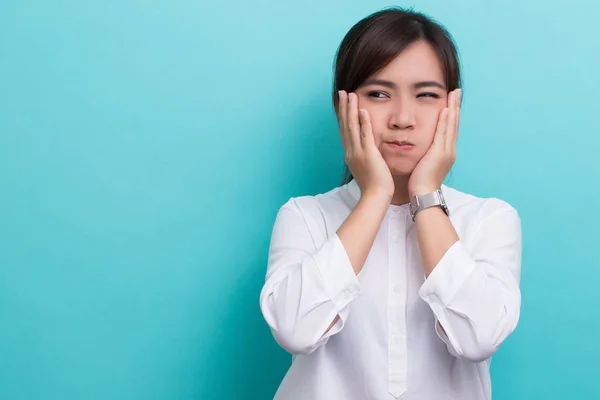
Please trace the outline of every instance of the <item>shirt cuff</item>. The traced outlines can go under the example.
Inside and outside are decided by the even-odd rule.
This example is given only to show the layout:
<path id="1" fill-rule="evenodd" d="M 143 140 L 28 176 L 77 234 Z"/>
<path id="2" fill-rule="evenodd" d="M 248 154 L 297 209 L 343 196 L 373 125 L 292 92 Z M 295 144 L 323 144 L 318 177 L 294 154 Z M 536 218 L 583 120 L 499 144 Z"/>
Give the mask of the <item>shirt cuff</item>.
<path id="1" fill-rule="evenodd" d="M 446 346 L 450 354 L 456 357 L 460 356 L 459 355 L 454 349 L 448 336 L 442 327 L 442 326 L 437 317 L 435 319 L 435 331 L 440 340 L 446 344 Z"/>
<path id="2" fill-rule="evenodd" d="M 337 234 L 332 237 L 330 242 L 329 251 L 321 251 L 318 256 L 314 261 L 318 268 L 322 278 L 325 291 L 336 307 L 338 312 L 343 310 L 351 301 L 359 296 L 360 292 L 360 286 L 358 278 L 354 271 L 345 249 Z"/>
<path id="3" fill-rule="evenodd" d="M 419 291 L 420 297 L 429 304 L 436 303 L 440 303 L 446 306 L 451 302 L 466 280 L 476 267 L 474 262 L 466 252 L 461 242 L 457 240 L 447 251 L 424 282 Z"/>

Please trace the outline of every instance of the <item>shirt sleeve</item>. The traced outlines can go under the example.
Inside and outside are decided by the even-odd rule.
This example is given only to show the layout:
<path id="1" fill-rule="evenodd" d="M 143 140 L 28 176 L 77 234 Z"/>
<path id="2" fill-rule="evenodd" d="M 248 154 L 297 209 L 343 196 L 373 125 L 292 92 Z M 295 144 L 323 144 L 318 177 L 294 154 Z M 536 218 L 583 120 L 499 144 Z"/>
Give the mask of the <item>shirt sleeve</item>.
<path id="1" fill-rule="evenodd" d="M 495 210 L 483 221 L 476 234 L 477 242 L 472 251 L 467 251 L 463 242 L 458 241 L 447 251 L 421 287 L 419 293 L 421 298 L 428 303 L 436 318 L 435 328 L 438 335 L 446 344 L 450 353 L 457 357 L 465 358 L 475 362 L 483 361 L 491 357 L 503 342 L 515 329 L 519 320 L 521 303 L 520 282 L 522 243 L 522 237 L 520 219 L 516 211 L 507 205 Z"/>
<path id="2" fill-rule="evenodd" d="M 324 234 L 315 235 L 311 233 L 307 219 L 294 200 L 290 200 L 279 211 L 274 225 L 269 252 L 266 280 L 260 295 L 260 306 L 264 317 L 279 345 L 292 354 L 308 354 L 327 342 L 328 338 L 337 333 L 343 328 L 348 316 L 350 302 L 359 296 L 360 290 L 359 282 L 344 248 L 336 233 L 326 238 Z M 336 316 L 340 314 L 340 319 L 326 334 L 325 332 Z M 309 225 L 315 225 L 312 220 Z"/>

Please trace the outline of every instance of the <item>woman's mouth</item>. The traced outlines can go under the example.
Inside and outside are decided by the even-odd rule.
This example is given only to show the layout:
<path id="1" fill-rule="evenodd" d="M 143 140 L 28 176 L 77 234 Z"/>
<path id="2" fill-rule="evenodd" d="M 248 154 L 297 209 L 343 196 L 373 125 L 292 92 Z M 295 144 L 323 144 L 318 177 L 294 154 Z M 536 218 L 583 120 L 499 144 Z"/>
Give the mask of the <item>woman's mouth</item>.
<path id="1" fill-rule="evenodd" d="M 391 142 L 386 142 L 387 145 L 394 150 L 399 151 L 408 151 L 414 148 L 414 144 L 410 142 L 406 141 L 389 141 Z"/>

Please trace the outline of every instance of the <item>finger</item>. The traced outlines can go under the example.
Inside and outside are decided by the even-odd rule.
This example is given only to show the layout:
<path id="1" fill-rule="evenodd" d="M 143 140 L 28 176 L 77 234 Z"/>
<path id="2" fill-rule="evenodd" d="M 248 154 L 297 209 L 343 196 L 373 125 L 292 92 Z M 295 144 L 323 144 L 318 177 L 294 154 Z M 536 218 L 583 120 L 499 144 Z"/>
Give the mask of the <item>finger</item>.
<path id="1" fill-rule="evenodd" d="M 455 145 L 457 141 L 459 132 L 460 120 L 460 116 L 462 97 L 462 91 L 461 89 L 457 89 L 456 104 L 456 117 L 454 133 L 452 140 L 453 145 Z"/>
<path id="2" fill-rule="evenodd" d="M 340 124 L 342 128 L 346 129 L 347 127 L 346 121 L 347 119 L 347 103 L 348 99 L 347 94 L 345 91 L 341 90 L 339 92 L 339 109 L 338 111 L 340 120 Z"/>
<path id="3" fill-rule="evenodd" d="M 457 113 L 457 91 L 451 91 L 449 98 L 449 102 L 448 106 L 449 110 L 448 117 L 448 121 L 447 125 L 445 143 L 448 148 L 452 146 L 454 142 L 454 139 L 456 135 Z"/>
<path id="4" fill-rule="evenodd" d="M 349 93 L 348 96 L 347 119 L 349 140 L 351 144 L 355 150 L 360 148 L 360 126 L 358 118 L 358 112 L 357 95 L 354 93 Z"/>
<path id="5" fill-rule="evenodd" d="M 359 110 L 360 122 L 360 136 L 363 147 L 371 145 L 375 145 L 374 138 L 372 131 L 372 127 L 371 123 L 370 116 L 367 110 L 363 109 Z"/>
<path id="6" fill-rule="evenodd" d="M 434 136 L 432 146 L 437 145 L 443 145 L 445 142 L 445 137 L 447 129 L 448 124 L 448 120 L 449 108 L 447 107 L 440 112 L 440 114 L 438 118 L 438 122 Z"/>
<path id="7" fill-rule="evenodd" d="M 338 115 L 340 131 L 340 135 L 342 140 L 342 143 L 345 149 L 347 148 L 349 140 L 347 124 L 347 102 L 348 100 L 346 91 L 341 90 L 337 93 L 339 94 Z"/>

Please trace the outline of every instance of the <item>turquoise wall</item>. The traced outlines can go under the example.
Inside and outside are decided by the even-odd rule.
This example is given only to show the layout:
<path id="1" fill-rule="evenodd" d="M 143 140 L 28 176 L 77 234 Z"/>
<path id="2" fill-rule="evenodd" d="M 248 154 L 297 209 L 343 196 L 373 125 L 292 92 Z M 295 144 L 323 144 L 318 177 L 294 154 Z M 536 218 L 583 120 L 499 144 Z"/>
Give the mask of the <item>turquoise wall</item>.
<path id="1" fill-rule="evenodd" d="M 343 156 L 329 97 L 333 55 L 340 40 L 353 23 L 390 3 L 378 1 L 307 0 L 300 2 L 254 1 L 45 1 L 21 0 L 0 3 L 0 399 L 269 399 L 289 366 L 289 357 L 275 345 L 257 306 L 264 275 L 270 231 L 277 209 L 291 196 L 323 192 L 340 183 Z M 558 0 L 460 1 L 430 0 L 411 4 L 439 19 L 453 32 L 462 53 L 465 76 L 465 97 L 457 162 L 449 184 L 477 195 L 502 197 L 520 210 L 524 229 L 523 304 L 521 325 L 493 360 L 494 399 L 600 399 L 600 360 L 599 227 L 600 79 L 599 2 Z"/>

